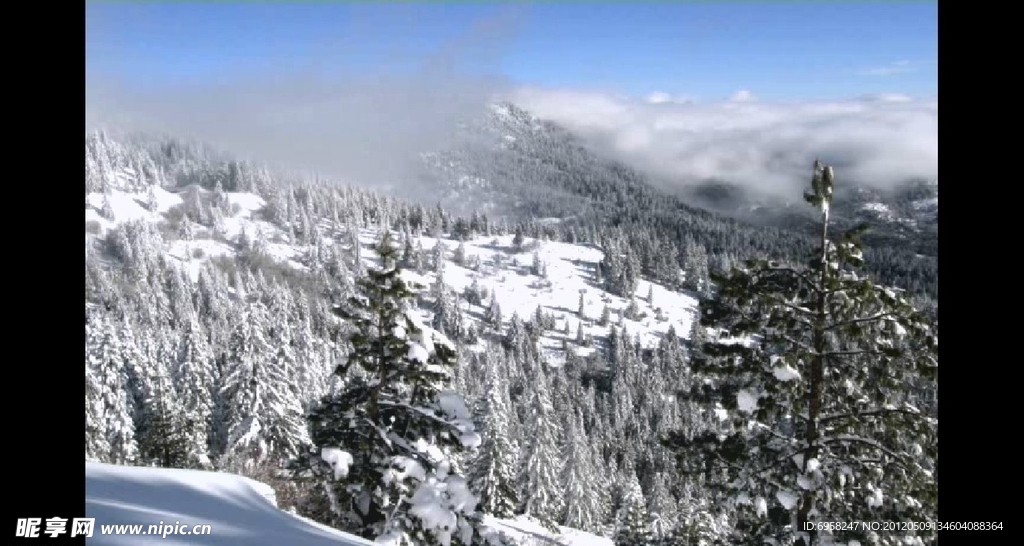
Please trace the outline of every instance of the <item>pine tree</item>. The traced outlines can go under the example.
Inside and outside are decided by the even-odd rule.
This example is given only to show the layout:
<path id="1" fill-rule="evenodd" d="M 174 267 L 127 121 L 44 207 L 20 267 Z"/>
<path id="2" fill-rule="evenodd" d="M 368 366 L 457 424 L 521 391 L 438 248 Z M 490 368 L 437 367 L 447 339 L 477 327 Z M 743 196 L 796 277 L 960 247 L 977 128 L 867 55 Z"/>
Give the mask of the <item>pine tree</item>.
<path id="1" fill-rule="evenodd" d="M 431 264 L 434 269 L 435 276 L 439 278 L 443 277 L 446 262 L 445 258 L 447 251 L 446 245 L 441 240 L 437 240 L 432 250 Z"/>
<path id="2" fill-rule="evenodd" d="M 371 268 L 359 282 L 360 293 L 335 312 L 352 322 L 357 331 L 351 339 L 352 352 L 335 373 L 348 381 L 338 393 L 325 397 L 309 416 L 315 450 L 308 462 L 328 496 L 331 522 L 364 537 L 399 544 L 477 544 L 481 539 L 481 516 L 455 461 L 460 452 L 480 442 L 461 397 L 445 390 L 457 361 L 454 350 L 444 337 L 419 324 L 408 310 L 414 294 L 402 278 L 397 262 L 397 251 L 386 231 L 376 249 L 381 259 L 381 268 Z"/>
<path id="3" fill-rule="evenodd" d="M 856 272 L 863 257 L 856 229 L 833 243 L 828 232 L 833 190 L 832 168 L 816 163 L 811 188 L 804 197 L 821 212 L 820 245 L 807 267 L 791 267 L 764 260 L 749 262 L 746 268 L 717 279 L 721 291 L 717 299 L 701 302 L 702 323 L 737 339 L 756 339 L 756 343 L 707 342 L 692 366 L 702 379 L 695 382 L 690 396 L 705 400 L 709 411 L 716 404 L 721 423 L 690 439 L 675 433 L 665 443 L 678 451 L 682 471 L 708 476 L 707 487 L 721 503 L 732 503 L 736 519 L 732 539 L 735 543 L 775 540 L 785 544 L 817 545 L 831 541 L 897 544 L 909 533 L 929 541 L 935 534 L 927 530 L 887 535 L 864 530 L 804 532 L 804 522 L 844 520 L 936 521 L 935 461 L 937 420 L 921 404 L 934 389 L 937 338 L 928 318 L 912 307 L 901 291 L 881 286 Z"/>
<path id="4" fill-rule="evenodd" d="M 515 481 L 516 455 L 515 446 L 509 436 L 510 405 L 506 386 L 493 361 L 488 369 L 484 400 L 480 410 L 482 427 L 483 443 L 473 462 L 471 473 L 471 487 L 480 500 L 480 509 L 487 514 L 500 518 L 511 518 L 519 503 Z"/>
<path id="5" fill-rule="evenodd" d="M 513 252 L 517 253 L 522 252 L 525 241 L 521 228 L 516 228 L 515 233 L 512 243 Z"/>
<path id="6" fill-rule="evenodd" d="M 651 531 L 651 523 L 642 489 L 635 473 L 629 470 L 628 482 L 626 481 L 622 499 L 622 504 L 618 517 L 618 527 L 615 534 L 614 541 L 616 546 L 647 546 L 653 543 L 653 537 Z"/>
<path id="7" fill-rule="evenodd" d="M 401 263 L 404 268 L 411 268 L 415 267 L 415 258 L 416 250 L 412 243 L 412 237 L 406 232 L 403 239 L 403 248 L 401 260 Z"/>
<path id="8" fill-rule="evenodd" d="M 186 458 L 188 466 L 196 468 L 206 468 L 210 466 L 210 439 L 214 405 L 212 396 L 214 384 L 211 353 L 197 320 L 193 315 L 189 320 L 181 339 L 178 355 L 176 374 L 181 412 L 183 419 L 183 429 L 187 438 Z"/>
<path id="9" fill-rule="evenodd" d="M 87 431 L 92 431 L 101 437 L 87 440 L 87 445 L 101 461 L 117 464 L 130 464 L 136 460 L 138 452 L 131 397 L 128 387 L 128 374 L 122 344 L 109 318 L 105 314 L 91 320 L 87 327 L 88 352 L 86 365 L 91 366 L 96 389 L 92 392 L 95 397 L 91 402 L 87 399 L 88 408 L 93 415 L 102 416 L 103 423 L 87 423 Z"/>
<path id="10" fill-rule="evenodd" d="M 159 207 L 159 203 L 157 199 L 155 191 L 156 187 L 155 185 L 149 185 L 147 189 L 146 205 L 146 209 L 151 212 L 157 212 Z"/>
<path id="11" fill-rule="evenodd" d="M 584 294 L 581 290 L 578 305 L 577 315 L 581 322 L 586 319 L 585 312 L 585 307 Z"/>
<path id="12" fill-rule="evenodd" d="M 111 200 L 111 195 L 109 191 L 105 191 L 102 196 L 102 204 L 99 212 L 100 216 L 108 220 L 115 220 L 115 214 Z"/>
<path id="13" fill-rule="evenodd" d="M 600 488 L 592 461 L 592 455 L 581 415 L 577 411 L 570 420 L 562 451 L 565 463 L 562 468 L 561 477 L 565 504 L 562 522 L 565 526 L 586 531 L 596 531 L 602 516 L 600 497 L 596 492 Z"/>
<path id="14" fill-rule="evenodd" d="M 575 340 L 578 345 L 583 346 L 587 346 L 587 339 L 584 330 L 582 321 L 578 322 L 578 326 Z"/>
<path id="15" fill-rule="evenodd" d="M 485 313 L 484 318 L 485 322 L 494 328 L 499 329 L 501 328 L 503 319 L 501 310 L 496 298 L 492 292 L 490 303 Z"/>
<path id="16" fill-rule="evenodd" d="M 292 382 L 295 366 L 290 353 L 290 338 L 281 331 L 282 325 L 276 326 L 269 341 L 267 334 L 268 311 L 261 301 L 249 303 L 245 317 L 238 324 L 229 343 L 228 373 L 221 391 L 227 400 L 227 445 L 223 464 L 230 468 L 250 470 L 265 462 L 276 463 L 297 456 L 309 442 L 308 434 L 302 408 Z"/>
<path id="17" fill-rule="evenodd" d="M 190 446 L 177 393 L 173 387 L 170 374 L 163 358 L 157 358 L 152 361 L 153 367 L 149 380 L 150 386 L 148 396 L 145 402 L 145 419 L 141 431 L 139 444 L 140 458 L 142 462 L 166 468 L 182 468 L 187 466 Z"/>
<path id="18" fill-rule="evenodd" d="M 683 287 L 696 292 L 702 297 L 707 297 L 710 293 L 710 286 L 708 256 L 704 246 L 689 240 L 686 246 L 684 257 L 684 265 L 683 267 L 685 275 Z"/>
<path id="19" fill-rule="evenodd" d="M 86 440 L 85 460 L 96 461 L 104 461 L 109 458 L 110 450 L 109 442 L 105 432 L 105 420 L 104 409 L 102 397 L 103 388 L 94 366 L 87 358 L 85 368 L 85 414 L 86 422 L 85 426 Z"/>
<path id="20" fill-rule="evenodd" d="M 540 258 L 539 253 L 534 252 L 532 256 L 532 262 L 530 270 L 533 275 L 544 277 L 546 276 L 546 268 L 544 264 Z"/>
<path id="21" fill-rule="evenodd" d="M 479 306 L 482 305 L 483 298 L 481 294 L 481 288 L 476 277 L 474 277 L 471 285 L 466 287 L 463 292 L 463 299 L 468 303 L 475 306 Z"/>
<path id="22" fill-rule="evenodd" d="M 631 298 L 629 304 L 624 312 L 623 316 L 629 319 L 634 321 L 639 320 L 639 308 L 636 302 L 635 298 Z"/>
<path id="23" fill-rule="evenodd" d="M 536 373 L 533 396 L 529 408 L 529 415 L 526 427 L 530 434 L 523 451 L 520 483 L 522 488 L 520 492 L 522 513 L 536 518 L 544 525 L 553 531 L 557 531 L 557 521 L 563 510 L 563 493 L 559 478 L 561 459 L 558 449 L 556 423 L 545 372 L 541 366 L 535 366 Z"/>
<path id="24" fill-rule="evenodd" d="M 678 501 L 672 496 L 665 478 L 656 480 L 648 504 L 648 511 L 651 517 L 651 528 L 653 539 L 658 542 L 665 542 L 670 536 L 678 521 Z"/>

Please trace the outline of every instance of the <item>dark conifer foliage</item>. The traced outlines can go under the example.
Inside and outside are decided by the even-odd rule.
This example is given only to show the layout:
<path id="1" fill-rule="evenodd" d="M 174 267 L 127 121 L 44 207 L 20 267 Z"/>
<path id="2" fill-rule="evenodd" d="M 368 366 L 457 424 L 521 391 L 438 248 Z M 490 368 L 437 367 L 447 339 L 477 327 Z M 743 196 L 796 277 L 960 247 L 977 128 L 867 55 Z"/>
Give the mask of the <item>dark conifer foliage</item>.
<path id="1" fill-rule="evenodd" d="M 454 544 L 474 544 L 481 541 L 480 518 L 474 503 L 466 505 L 467 484 L 452 456 L 480 442 L 459 395 L 446 391 L 457 356 L 447 340 L 432 333 L 409 317 L 410 303 L 415 294 L 401 277 L 397 251 L 387 230 L 375 249 L 381 261 L 381 268 L 371 268 L 358 283 L 359 293 L 335 311 L 357 329 L 350 340 L 352 352 L 335 373 L 350 380 L 343 390 L 322 400 L 310 415 L 313 442 L 317 448 L 312 467 L 331 499 L 331 519 L 367 538 L 400 539 L 402 543 L 431 543 L 451 539 Z M 455 525 L 438 524 L 434 509 L 448 510 Z M 351 367 L 359 367 L 359 374 L 348 374 Z"/>
<path id="2" fill-rule="evenodd" d="M 931 540 L 931 530 L 883 533 L 860 530 L 804 532 L 804 522 L 844 520 L 932 521 L 936 519 L 936 415 L 930 405 L 937 368 L 937 338 L 927 317 L 912 307 L 903 291 L 879 285 L 857 272 L 864 259 L 856 230 L 833 238 L 828 228 L 834 181 L 833 168 L 816 163 L 807 201 L 820 211 L 819 248 L 806 266 L 798 267 L 758 260 L 717 279 L 719 297 L 702 303 L 702 324 L 714 333 L 691 366 L 701 381 L 692 385 L 687 395 L 702 402 L 708 413 L 719 419 L 701 434 L 670 434 L 666 444 L 677 451 L 680 468 L 689 475 L 705 476 L 707 489 L 734 520 L 730 542 L 758 544 L 765 540 L 812 545 L 828 539 L 899 545 L 908 534 Z"/>

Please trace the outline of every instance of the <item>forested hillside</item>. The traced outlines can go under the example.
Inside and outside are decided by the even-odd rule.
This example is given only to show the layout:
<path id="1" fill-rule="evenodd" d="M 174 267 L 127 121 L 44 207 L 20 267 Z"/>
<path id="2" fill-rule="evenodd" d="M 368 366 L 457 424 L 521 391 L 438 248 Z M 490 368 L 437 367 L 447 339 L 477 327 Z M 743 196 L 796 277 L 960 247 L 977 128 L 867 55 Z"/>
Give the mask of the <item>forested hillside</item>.
<path id="1" fill-rule="evenodd" d="M 796 276 L 821 261 L 822 234 L 753 227 L 694 208 L 649 186 L 641 174 L 591 155 L 568 134 L 507 104 L 492 111 L 505 133 L 493 147 L 475 138 L 462 149 L 425 156 L 441 205 L 405 202 L 364 189 L 294 180 L 191 142 L 153 137 L 116 138 L 97 132 L 86 138 L 86 459 L 113 463 L 218 470 L 254 477 L 274 485 L 280 506 L 363 537 L 402 543 L 482 544 L 485 517 L 527 517 L 555 531 L 561 525 L 613 538 L 617 544 L 735 543 L 737 536 L 753 532 L 747 512 L 772 516 L 763 536 L 773 536 L 790 514 L 802 521 L 823 515 L 816 507 L 839 498 L 865 508 L 850 517 L 931 518 L 932 486 L 920 477 L 933 470 L 934 454 L 926 441 L 934 420 L 934 383 L 915 375 L 915 388 L 891 398 L 901 378 L 876 367 L 880 360 L 854 360 L 849 377 L 815 381 L 814 391 L 858 402 L 819 408 L 820 419 L 853 419 L 833 430 L 827 452 L 799 420 L 804 386 L 789 372 L 828 352 L 884 353 L 887 365 L 899 367 L 928 335 L 928 319 L 909 312 L 901 291 L 875 289 L 872 278 L 847 276 L 850 266 L 886 255 L 862 251 L 852 240 L 825 255 L 830 267 L 819 283 L 802 287 L 756 274 L 727 273 L 756 257 Z M 728 455 L 769 437 L 741 432 L 762 426 L 773 436 L 808 438 L 816 453 L 802 455 L 800 480 L 825 496 L 801 495 L 749 476 L 691 467 L 710 456 L 754 468 L 796 455 L 773 443 L 748 463 Z M 906 278 L 926 301 L 935 281 L 931 270 L 900 268 L 901 254 L 868 269 L 884 284 Z M 824 311 L 837 330 L 809 335 L 799 327 Z M 887 319 L 879 347 L 858 312 Z M 752 358 L 766 366 L 763 376 L 728 375 Z M 753 308 L 743 283 L 776 289 Z M 780 363 L 785 342 L 808 352 Z M 444 205 L 454 202 L 487 204 L 451 212 Z M 808 293 L 829 294 L 826 302 L 807 303 Z M 702 455 L 692 455 L 695 438 L 708 444 Z M 874 473 L 901 475 L 892 486 Z M 861 439 L 882 447 L 854 449 Z"/>

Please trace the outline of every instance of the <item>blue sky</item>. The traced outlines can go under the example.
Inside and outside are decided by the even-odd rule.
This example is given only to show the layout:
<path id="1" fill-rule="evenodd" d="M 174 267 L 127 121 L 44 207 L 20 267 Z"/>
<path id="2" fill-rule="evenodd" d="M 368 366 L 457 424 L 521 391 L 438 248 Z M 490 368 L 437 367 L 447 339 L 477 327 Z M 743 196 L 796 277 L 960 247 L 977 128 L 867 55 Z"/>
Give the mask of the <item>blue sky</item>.
<path id="1" fill-rule="evenodd" d="M 840 99 L 887 93 L 933 98 L 937 93 L 937 6 L 935 2 L 656 2 L 648 3 L 563 1 L 526 4 L 472 3 L 320 3 L 316 2 L 154 3 L 90 2 L 87 6 L 86 58 L 88 79 L 143 89 L 182 83 L 222 83 L 244 78 L 304 74 L 335 78 L 450 70 L 465 76 L 491 76 L 515 85 L 590 90 L 641 97 L 654 92 L 711 101 L 724 99 L 743 89 L 763 100 L 795 101 Z"/>

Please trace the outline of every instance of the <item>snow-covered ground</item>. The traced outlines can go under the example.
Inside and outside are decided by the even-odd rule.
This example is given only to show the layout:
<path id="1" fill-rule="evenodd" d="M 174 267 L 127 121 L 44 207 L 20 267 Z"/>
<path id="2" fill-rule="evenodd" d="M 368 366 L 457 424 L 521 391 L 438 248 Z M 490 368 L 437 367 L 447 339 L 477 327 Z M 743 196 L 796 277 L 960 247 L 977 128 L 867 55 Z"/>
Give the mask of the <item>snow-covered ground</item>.
<path id="1" fill-rule="evenodd" d="M 86 517 L 95 518 L 94 536 L 86 542 L 91 545 L 123 545 L 127 546 L 184 545 L 309 546 L 370 545 L 374 543 L 279 510 L 275 504 L 273 490 L 265 484 L 236 475 L 204 471 L 120 466 L 86 462 Z M 210 534 L 167 534 L 165 538 L 160 535 L 120 534 L 103 534 L 103 525 L 142 525 L 146 532 L 149 525 L 165 525 L 192 530 L 193 525 L 209 525 Z"/>
<path id="2" fill-rule="evenodd" d="M 506 321 L 515 313 L 524 321 L 530 320 L 539 305 L 543 312 L 555 316 L 556 329 L 543 335 L 541 344 L 550 362 L 556 364 L 563 360 L 561 344 L 564 338 L 572 348 L 581 319 L 577 314 L 581 292 L 584 298 L 583 330 L 586 334 L 596 338 L 607 336 L 611 326 L 599 326 L 597 322 L 606 304 L 611 313 L 611 324 L 623 325 L 630 336 L 638 336 L 643 347 L 653 347 L 670 326 L 674 326 L 677 335 L 688 336 L 698 303 L 691 295 L 669 290 L 660 285 L 641 280 L 634 298 L 641 318 L 637 320 L 623 319 L 622 315 L 630 304 L 629 300 L 606 292 L 594 283 L 597 264 L 603 259 L 603 251 L 591 246 L 549 241 L 527 241 L 536 247 L 516 253 L 512 246 L 513 234 L 495 237 L 478 237 L 463 243 L 467 261 L 473 256 L 478 257 L 481 264 L 477 272 L 460 266 L 450 260 L 460 241 L 445 239 L 440 240 L 448 249 L 444 277 L 445 283 L 459 293 L 475 281 L 496 298 Z M 463 311 L 472 322 L 482 317 L 486 307 L 463 304 Z M 534 275 L 530 271 L 535 251 L 546 269 L 546 277 Z M 419 237 L 423 247 L 429 254 L 438 240 L 428 237 Z M 365 233 L 363 243 L 370 244 L 376 238 L 376 233 Z M 433 283 L 433 274 L 417 280 L 421 283 Z M 578 354 L 585 354 L 595 349 L 574 347 Z M 647 302 L 647 293 L 652 288 L 653 302 Z M 568 335 L 562 332 L 568 321 Z"/>
<path id="3" fill-rule="evenodd" d="M 317 546 L 371 545 L 375 543 L 280 510 L 276 507 L 273 490 L 266 484 L 232 474 L 191 470 L 133 467 L 88 462 L 86 466 L 86 517 L 95 518 L 94 534 L 86 543 L 97 546 L 110 545 L 140 546 L 173 545 Z M 553 534 L 529 518 L 504 520 L 487 517 L 485 523 L 491 528 L 502 532 L 522 545 L 612 546 L 611 540 L 573 529 L 563 527 L 560 534 Z M 151 525 L 164 525 L 191 530 L 194 525 L 210 525 L 208 534 L 170 534 L 162 535 L 126 534 L 103 534 L 104 526 L 141 525 L 145 533 Z"/>
<path id="4" fill-rule="evenodd" d="M 544 528 L 541 524 L 530 518 L 520 517 L 513 519 L 499 519 L 485 516 L 485 524 L 489 527 L 499 531 L 523 546 L 543 546 L 547 545 L 582 546 L 613 546 L 613 540 L 567 527 L 560 527 L 560 534 L 554 534 Z"/>
<path id="5" fill-rule="evenodd" d="M 447 247 L 444 282 L 459 294 L 475 281 L 497 299 L 506 322 L 516 313 L 524 321 L 530 320 L 538 307 L 555 318 L 555 329 L 547 331 L 541 339 L 541 347 L 549 363 L 557 366 L 564 361 L 563 341 L 580 356 L 595 351 L 594 347 L 580 347 L 574 342 L 581 319 L 577 314 L 581 292 L 584 298 L 583 331 L 595 341 L 606 337 L 612 325 L 623 326 L 630 337 L 637 336 L 644 347 L 652 348 L 671 325 L 680 337 L 688 337 L 698 303 L 690 293 L 673 291 L 641 279 L 633 299 L 637 305 L 639 321 L 622 318 L 631 301 L 605 291 L 595 283 L 596 266 L 603 258 L 602 250 L 589 245 L 527 239 L 523 249 L 517 253 L 512 245 L 513 235 L 493 237 L 480 236 L 463 243 L 467 264 L 476 256 L 480 265 L 475 271 L 454 263 L 454 252 L 461 242 L 450 239 L 439 239 Z M 294 269 L 303 270 L 302 260 L 312 250 L 308 247 L 290 244 L 284 231 L 263 219 L 258 213 L 266 204 L 262 197 L 249 193 L 226 193 L 228 214 L 223 218 L 222 237 L 215 238 L 209 229 L 196 225 L 192 241 L 168 240 L 165 252 L 188 270 L 195 281 L 203 261 L 234 254 L 243 231 L 252 239 L 262 232 L 267 254 L 275 260 Z M 106 195 L 95 193 L 87 195 L 86 220 L 99 224 L 98 236 L 122 222 L 141 219 L 156 223 L 163 222 L 168 211 L 183 202 L 180 194 L 154 187 L 156 211 L 145 208 L 150 196 L 145 192 L 133 193 L 112 190 Z M 348 246 L 351 239 L 347 234 L 334 232 L 330 222 L 322 219 L 319 224 L 326 245 Z M 367 264 L 376 257 L 369 247 L 380 238 L 377 230 L 361 229 L 359 238 Z M 469 323 L 482 321 L 486 308 L 462 302 L 462 311 Z M 421 275 L 408 271 L 408 277 L 428 288 L 435 280 L 432 268 Z M 416 238 L 429 258 L 438 239 L 423 236 Z M 547 269 L 543 278 L 531 272 L 534 251 Z M 610 325 L 600 326 L 597 321 L 606 305 L 610 312 Z M 113 219 L 101 218 L 104 199 L 108 199 Z M 421 310 L 423 320 L 429 322 L 431 311 Z M 482 301 L 486 307 L 491 302 L 489 297 Z M 652 301 L 646 301 L 651 288 Z"/>

